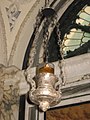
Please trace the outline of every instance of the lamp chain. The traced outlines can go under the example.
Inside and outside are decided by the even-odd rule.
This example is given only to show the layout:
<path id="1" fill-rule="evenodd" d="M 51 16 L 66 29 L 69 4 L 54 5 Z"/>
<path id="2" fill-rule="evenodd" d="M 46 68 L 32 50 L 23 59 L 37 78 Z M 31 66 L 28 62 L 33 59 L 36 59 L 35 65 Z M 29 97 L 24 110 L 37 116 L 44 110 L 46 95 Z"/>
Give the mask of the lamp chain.
<path id="1" fill-rule="evenodd" d="M 30 50 L 32 50 L 29 55 L 28 67 L 29 65 L 31 67 L 33 63 L 34 57 L 36 53 L 37 42 L 39 35 L 39 28 L 41 21 L 42 15 L 42 11 L 43 10 L 39 11 L 37 16 L 36 17 L 36 22 L 34 27 L 35 29 L 35 34 L 34 32 L 35 36 L 34 41 L 32 47 L 32 49 Z M 32 53 L 34 54 L 31 54 Z"/>
<path id="2" fill-rule="evenodd" d="M 44 25 L 43 29 L 44 27 L 43 31 L 44 29 L 43 34 L 43 40 L 44 38 L 43 43 L 43 48 L 44 52 L 43 57 L 43 62 L 48 62 L 49 56 L 49 51 L 48 50 L 49 46 L 49 42 L 50 32 L 49 28 L 53 28 L 52 29 L 55 27 L 57 19 L 57 15 L 53 15 L 55 16 L 45 18 Z"/>
<path id="3" fill-rule="evenodd" d="M 49 2 L 49 0 L 45 0 L 45 7 L 48 7 L 49 5 L 50 0 Z"/>
<path id="4" fill-rule="evenodd" d="M 59 22 L 56 27 L 57 29 L 56 33 L 57 31 L 58 40 L 58 46 L 61 48 L 59 50 L 61 57 L 62 60 L 59 60 L 59 65 L 58 63 L 60 70 L 60 77 L 62 81 L 62 83 L 60 84 L 65 85 L 64 72 L 63 73 L 64 60 L 64 51 L 63 50 L 65 46 L 65 41 L 64 40 L 62 41 L 60 37 L 61 35 L 61 33 L 59 29 Z"/>
<path id="5" fill-rule="evenodd" d="M 43 51 L 44 49 L 43 58 L 43 62 L 48 62 L 48 54 L 49 56 L 48 49 L 48 45 L 49 33 L 48 28 L 49 24 L 49 20 L 50 19 L 46 18 L 44 24 L 43 39 L 44 37 L 43 44 Z"/>

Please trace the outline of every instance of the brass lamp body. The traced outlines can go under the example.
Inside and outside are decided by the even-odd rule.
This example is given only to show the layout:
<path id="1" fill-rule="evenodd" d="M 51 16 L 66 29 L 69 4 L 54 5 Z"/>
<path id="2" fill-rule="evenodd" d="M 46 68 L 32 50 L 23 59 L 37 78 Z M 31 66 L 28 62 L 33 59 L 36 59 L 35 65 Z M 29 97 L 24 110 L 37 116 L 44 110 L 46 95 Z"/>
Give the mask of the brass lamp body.
<path id="1" fill-rule="evenodd" d="M 36 88 L 30 91 L 30 92 L 29 96 L 31 101 L 36 104 L 40 106 L 38 107 L 43 111 L 45 111 L 50 108 L 50 107 L 55 105 L 59 103 L 61 99 L 61 92 L 56 90 L 55 87 L 55 85 L 58 81 L 57 77 L 54 75 L 54 69 L 51 64 L 48 64 L 44 65 L 44 66 L 37 69 L 37 75 L 35 76 L 35 80 Z"/>

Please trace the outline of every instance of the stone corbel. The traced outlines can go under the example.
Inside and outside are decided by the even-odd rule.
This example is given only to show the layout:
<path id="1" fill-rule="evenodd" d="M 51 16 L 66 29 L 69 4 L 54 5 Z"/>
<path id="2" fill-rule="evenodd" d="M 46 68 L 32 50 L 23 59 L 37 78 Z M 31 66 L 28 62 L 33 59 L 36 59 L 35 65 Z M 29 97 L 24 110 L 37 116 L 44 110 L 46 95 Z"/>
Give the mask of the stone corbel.
<path id="1" fill-rule="evenodd" d="M 27 83 L 25 79 L 24 73 L 25 72 L 20 70 L 14 66 L 6 67 L 2 65 L 0 65 L 0 120 L 17 120 L 18 117 L 19 103 L 20 96 L 23 94 L 26 94 L 29 90 L 29 85 Z"/>

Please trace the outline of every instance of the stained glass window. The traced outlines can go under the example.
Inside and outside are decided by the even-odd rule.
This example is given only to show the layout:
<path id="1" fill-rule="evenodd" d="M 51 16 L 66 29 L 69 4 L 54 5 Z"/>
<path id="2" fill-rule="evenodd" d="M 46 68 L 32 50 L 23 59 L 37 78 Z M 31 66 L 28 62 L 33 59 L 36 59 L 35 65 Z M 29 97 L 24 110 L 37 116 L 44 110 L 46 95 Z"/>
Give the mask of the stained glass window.
<path id="1" fill-rule="evenodd" d="M 77 18 L 75 22 L 76 28 L 72 28 L 68 34 L 67 32 L 64 36 L 65 46 L 63 50 L 64 50 L 65 57 L 68 53 L 69 53 L 75 50 L 78 50 L 79 47 L 83 47 L 81 46 L 89 42 L 90 40 L 90 27 L 89 29 L 90 23 L 90 6 L 86 6 L 84 7 L 83 8 L 77 15 Z M 89 51 L 88 49 L 87 52 Z"/>

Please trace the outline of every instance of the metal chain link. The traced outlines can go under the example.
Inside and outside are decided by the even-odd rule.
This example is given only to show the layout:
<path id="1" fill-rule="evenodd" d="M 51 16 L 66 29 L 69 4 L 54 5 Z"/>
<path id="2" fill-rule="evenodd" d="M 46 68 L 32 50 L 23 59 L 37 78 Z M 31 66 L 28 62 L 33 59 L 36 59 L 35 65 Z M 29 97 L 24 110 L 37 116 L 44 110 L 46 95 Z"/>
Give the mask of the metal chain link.
<path id="1" fill-rule="evenodd" d="M 59 29 L 60 24 L 58 23 L 56 27 L 57 29 L 56 33 L 57 31 L 58 40 L 58 46 L 61 48 L 59 50 L 61 57 L 62 60 L 59 60 L 59 65 L 58 63 L 60 70 L 60 77 L 62 81 L 62 85 L 65 85 L 64 72 L 63 73 L 64 60 L 64 53 L 63 49 L 65 45 L 65 41 L 64 40 L 62 41 L 60 37 L 61 35 L 61 33 Z"/>
<path id="2" fill-rule="evenodd" d="M 45 0 L 45 7 L 48 7 L 49 5 L 50 0 L 49 2 L 49 0 Z"/>
<path id="3" fill-rule="evenodd" d="M 28 66 L 31 67 L 33 63 L 35 54 L 36 54 L 37 41 L 39 36 L 39 27 L 41 22 L 42 14 L 42 10 L 40 11 L 39 12 L 36 18 L 36 22 L 34 26 L 35 31 L 34 35 L 35 33 L 35 36 L 34 41 L 32 46 L 31 51 L 29 54 L 29 57 Z M 30 89 L 32 92 L 31 93 L 36 89 L 36 85 L 34 80 L 33 79 L 30 74 L 28 75 L 27 76 L 27 71 L 24 72 L 24 73 L 27 78 L 26 78 L 28 83 L 30 84 Z"/>
<path id="4" fill-rule="evenodd" d="M 44 38 L 43 43 L 43 51 L 44 49 L 43 58 L 43 62 L 48 62 L 48 45 L 49 33 L 48 29 L 49 23 L 49 19 L 47 17 L 44 22 L 44 26 L 43 29 L 44 27 L 43 36 L 43 40 Z"/>
<path id="5" fill-rule="evenodd" d="M 43 48 L 44 52 L 43 57 L 43 62 L 48 62 L 49 54 L 48 48 L 49 46 L 49 39 L 50 35 L 49 31 L 49 27 L 52 28 L 54 28 L 56 24 L 57 19 L 56 21 L 57 18 L 55 14 L 54 16 L 53 16 L 49 18 L 49 17 L 45 19 L 44 23 L 44 27 L 42 28 L 44 28 L 43 35 L 43 40 L 44 38 L 43 43 Z"/>
<path id="6" fill-rule="evenodd" d="M 44 37 L 43 44 L 43 48 L 44 52 L 43 57 L 43 62 L 47 62 L 48 62 L 49 54 L 48 48 L 49 46 L 49 33 L 48 28 L 50 24 L 52 28 L 55 24 L 56 17 L 54 15 L 53 17 L 49 17 L 51 18 L 47 17 L 44 22 L 44 26 L 43 39 Z M 46 8 L 49 7 L 50 0 L 45 0 L 45 6 Z M 47 61 L 45 61 L 45 60 L 46 60 Z"/>
<path id="7" fill-rule="evenodd" d="M 31 67 L 33 63 L 34 57 L 36 53 L 37 42 L 39 35 L 39 27 L 41 22 L 42 14 L 42 10 L 40 11 L 39 12 L 36 18 L 36 22 L 34 27 L 35 29 L 35 34 L 34 32 L 35 36 L 34 41 L 32 46 L 31 51 L 29 55 L 28 67 L 29 65 Z"/>

